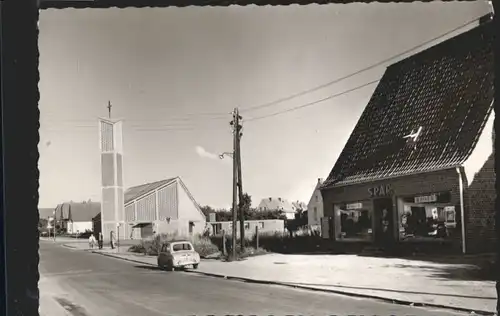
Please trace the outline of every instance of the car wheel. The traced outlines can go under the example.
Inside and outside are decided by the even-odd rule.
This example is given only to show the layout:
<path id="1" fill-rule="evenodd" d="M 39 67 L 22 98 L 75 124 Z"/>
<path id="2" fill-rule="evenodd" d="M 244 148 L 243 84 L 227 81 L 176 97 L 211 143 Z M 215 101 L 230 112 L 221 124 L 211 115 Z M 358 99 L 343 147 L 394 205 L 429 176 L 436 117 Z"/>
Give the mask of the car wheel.
<path id="1" fill-rule="evenodd" d="M 198 265 L 200 264 L 193 264 L 193 269 L 198 269 Z"/>

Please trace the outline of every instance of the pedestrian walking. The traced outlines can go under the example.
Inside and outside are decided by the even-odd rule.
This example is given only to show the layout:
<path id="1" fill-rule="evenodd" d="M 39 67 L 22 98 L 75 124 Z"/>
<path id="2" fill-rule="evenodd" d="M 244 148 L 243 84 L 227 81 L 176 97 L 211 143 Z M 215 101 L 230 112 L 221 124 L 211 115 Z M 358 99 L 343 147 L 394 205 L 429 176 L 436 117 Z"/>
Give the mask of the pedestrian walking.
<path id="1" fill-rule="evenodd" d="M 112 230 L 110 233 L 110 243 L 111 249 L 114 249 L 115 246 L 114 233 Z"/>
<path id="2" fill-rule="evenodd" d="M 89 238 L 89 245 L 90 249 L 93 249 L 96 242 L 96 240 L 93 234 L 91 234 Z"/>
<path id="3" fill-rule="evenodd" d="M 103 236 L 102 232 L 99 232 L 98 237 L 98 245 L 100 250 L 102 250 L 103 246 Z"/>

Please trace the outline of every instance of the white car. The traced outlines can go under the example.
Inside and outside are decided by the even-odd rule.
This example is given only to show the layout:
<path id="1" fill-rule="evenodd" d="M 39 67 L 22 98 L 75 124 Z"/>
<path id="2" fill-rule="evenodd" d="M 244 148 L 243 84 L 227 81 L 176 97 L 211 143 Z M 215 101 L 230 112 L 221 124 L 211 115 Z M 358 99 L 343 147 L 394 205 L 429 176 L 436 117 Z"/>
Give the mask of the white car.
<path id="1" fill-rule="evenodd" d="M 197 269 L 200 262 L 201 261 L 200 256 L 195 250 L 191 242 L 187 241 L 174 241 L 163 244 L 157 258 L 158 266 L 161 269 L 165 269 L 169 271 L 172 271 L 176 269 L 183 268 L 187 266 L 191 266 L 195 269 Z"/>

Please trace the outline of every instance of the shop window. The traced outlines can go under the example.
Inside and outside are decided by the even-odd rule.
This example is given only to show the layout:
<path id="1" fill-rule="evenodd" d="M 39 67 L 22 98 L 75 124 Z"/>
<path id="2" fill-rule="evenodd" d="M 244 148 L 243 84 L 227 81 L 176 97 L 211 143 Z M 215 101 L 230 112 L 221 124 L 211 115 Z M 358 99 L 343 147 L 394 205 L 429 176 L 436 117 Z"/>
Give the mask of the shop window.
<path id="1" fill-rule="evenodd" d="M 400 222 L 400 237 L 402 240 L 423 239 L 444 239 L 448 238 L 456 227 L 456 217 L 455 206 L 451 204 L 450 193 L 434 193 L 432 194 L 410 197 L 399 198 Z"/>
<path id="2" fill-rule="evenodd" d="M 336 224 L 336 237 L 340 239 L 353 239 L 368 240 L 372 239 L 372 209 L 370 201 L 362 201 L 364 202 L 347 203 L 339 205 L 335 205 L 336 214 L 335 218 Z"/>

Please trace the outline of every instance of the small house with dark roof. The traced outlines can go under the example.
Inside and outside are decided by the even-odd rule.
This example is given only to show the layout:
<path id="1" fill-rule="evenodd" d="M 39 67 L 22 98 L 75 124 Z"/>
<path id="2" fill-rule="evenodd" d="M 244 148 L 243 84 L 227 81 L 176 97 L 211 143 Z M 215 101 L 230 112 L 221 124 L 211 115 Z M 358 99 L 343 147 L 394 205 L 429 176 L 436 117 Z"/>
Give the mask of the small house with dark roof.
<path id="1" fill-rule="evenodd" d="M 75 234 L 82 233 L 86 231 L 93 231 L 93 219 L 101 210 L 101 203 L 96 202 L 90 201 L 76 202 L 72 201 L 63 203 L 58 205 L 55 210 L 55 217 L 58 225 L 69 234 Z"/>
<path id="2" fill-rule="evenodd" d="M 200 234 L 205 230 L 206 218 L 201 209 L 181 179 L 177 177 L 132 187 L 125 191 L 125 230 L 126 234 L 123 238 L 130 239 L 138 239 L 151 237 L 155 234 L 177 234 L 181 236 L 186 236 Z"/>
<path id="3" fill-rule="evenodd" d="M 493 109 L 494 94 L 493 23 L 487 21 L 470 30 L 436 45 L 388 67 L 328 177 L 321 186 L 325 216 L 322 220 L 323 237 L 337 242 L 352 241 L 383 246 L 408 246 L 412 243 L 443 245 L 448 249 L 465 253 L 494 250 L 494 231 L 495 197 Z"/>
<path id="4" fill-rule="evenodd" d="M 257 208 L 257 209 L 261 211 L 272 210 L 278 210 L 282 211 L 286 218 L 290 220 L 294 219 L 297 212 L 297 208 L 294 204 L 287 200 L 279 197 L 275 198 L 270 197 L 262 199 Z"/>

